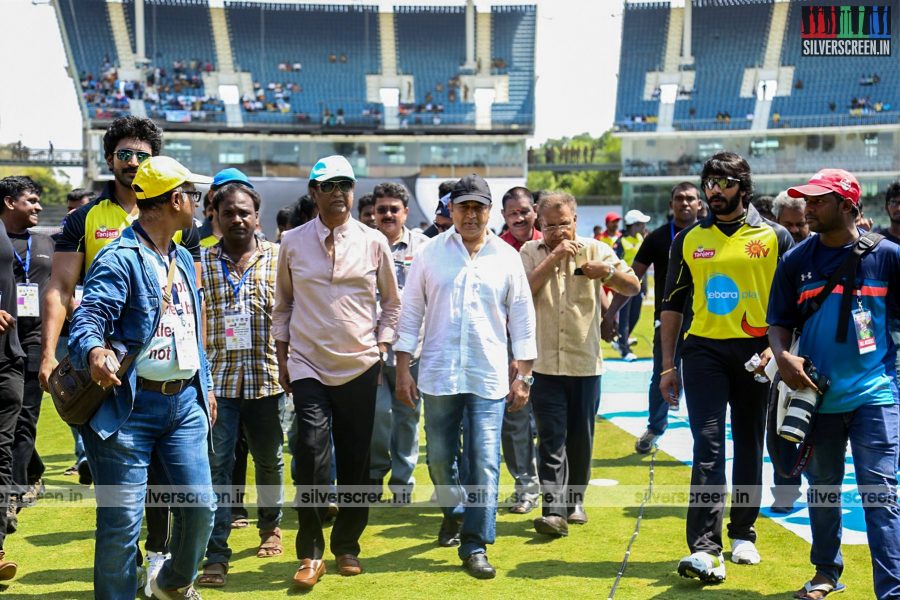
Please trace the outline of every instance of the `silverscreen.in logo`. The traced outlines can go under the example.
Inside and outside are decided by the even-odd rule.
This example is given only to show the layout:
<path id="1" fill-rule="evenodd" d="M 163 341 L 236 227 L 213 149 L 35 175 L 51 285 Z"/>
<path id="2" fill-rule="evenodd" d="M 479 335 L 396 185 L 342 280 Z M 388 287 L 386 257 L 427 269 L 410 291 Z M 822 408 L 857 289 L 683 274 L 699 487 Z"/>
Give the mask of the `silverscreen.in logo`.
<path id="1" fill-rule="evenodd" d="M 803 56 L 888 56 L 892 55 L 891 40 L 891 27 L 892 17 L 890 5 L 850 5 L 828 6 L 807 5 L 801 7 L 801 40 Z"/>

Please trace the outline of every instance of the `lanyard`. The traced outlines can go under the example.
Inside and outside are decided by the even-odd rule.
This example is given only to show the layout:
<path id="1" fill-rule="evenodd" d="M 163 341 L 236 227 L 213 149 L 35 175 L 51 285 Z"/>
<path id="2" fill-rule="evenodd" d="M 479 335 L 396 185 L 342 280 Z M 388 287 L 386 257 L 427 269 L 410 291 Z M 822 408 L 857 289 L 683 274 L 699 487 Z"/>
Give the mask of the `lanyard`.
<path id="1" fill-rule="evenodd" d="M 673 241 L 675 236 L 674 220 L 669 222 L 670 226 L 670 240 Z"/>
<path id="2" fill-rule="evenodd" d="M 32 236 L 29 234 L 27 241 L 26 255 L 24 261 L 14 248 L 14 253 L 17 260 L 22 267 L 24 272 L 25 283 L 29 285 L 30 281 L 29 276 L 31 253 Z"/>
<path id="3" fill-rule="evenodd" d="M 231 277 L 227 263 L 225 259 L 220 257 L 220 262 L 224 277 L 231 287 L 233 291 L 235 304 L 239 303 L 240 291 L 247 278 L 248 275 L 252 269 L 252 265 L 249 265 L 241 277 L 239 282 L 236 285 Z"/>
<path id="4" fill-rule="evenodd" d="M 173 285 L 174 273 L 176 266 L 177 247 L 170 241 L 168 256 L 169 261 L 167 287 L 163 289 L 163 298 L 167 303 L 170 297 L 171 297 L 177 313 L 179 317 L 182 317 L 184 312 L 178 297 L 177 286 Z M 158 249 L 155 244 L 138 221 L 131 225 L 136 234 L 143 238 L 154 248 Z"/>

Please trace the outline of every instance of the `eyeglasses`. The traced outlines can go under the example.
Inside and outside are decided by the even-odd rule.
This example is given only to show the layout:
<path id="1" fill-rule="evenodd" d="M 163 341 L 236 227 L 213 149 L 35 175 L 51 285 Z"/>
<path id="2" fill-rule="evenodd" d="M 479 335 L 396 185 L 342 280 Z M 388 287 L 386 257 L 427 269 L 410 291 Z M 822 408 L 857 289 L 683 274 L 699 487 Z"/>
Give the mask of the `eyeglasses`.
<path id="1" fill-rule="evenodd" d="M 193 190 L 181 190 L 181 193 L 189 198 L 192 202 L 196 204 L 201 199 L 202 193 L 201 191 Z"/>
<path id="2" fill-rule="evenodd" d="M 346 193 L 350 192 L 353 188 L 354 182 L 350 180 L 340 180 L 336 181 L 326 181 L 318 183 L 318 187 L 323 193 L 330 194 L 337 188 L 339 188 L 341 192 Z"/>
<path id="3" fill-rule="evenodd" d="M 542 225 L 541 231 L 544 233 L 550 233 L 558 231 L 563 231 L 567 230 L 571 228 L 573 224 L 571 223 L 561 223 L 554 225 Z"/>
<path id="4" fill-rule="evenodd" d="M 130 162 L 135 155 L 139 164 L 151 157 L 151 154 L 146 152 L 127 149 L 116 150 L 114 154 L 121 162 Z"/>
<path id="5" fill-rule="evenodd" d="M 705 188 L 710 190 L 717 186 L 722 190 L 734 187 L 740 183 L 740 180 L 736 178 L 725 176 L 727 177 L 722 177 L 708 178 L 703 181 L 703 185 Z"/>
<path id="6" fill-rule="evenodd" d="M 386 206 L 382 205 L 375 208 L 377 213 L 383 215 L 388 213 L 395 214 L 400 213 L 403 207 L 395 206 Z"/>

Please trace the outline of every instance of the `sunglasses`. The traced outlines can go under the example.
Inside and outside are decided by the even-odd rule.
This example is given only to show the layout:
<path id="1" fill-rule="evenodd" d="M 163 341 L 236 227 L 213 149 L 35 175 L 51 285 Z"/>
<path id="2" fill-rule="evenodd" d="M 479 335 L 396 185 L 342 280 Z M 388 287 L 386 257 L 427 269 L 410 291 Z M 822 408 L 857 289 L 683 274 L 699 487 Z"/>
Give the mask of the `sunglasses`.
<path id="1" fill-rule="evenodd" d="M 327 181 L 318 183 L 318 187 L 323 193 L 330 194 L 337 188 L 339 188 L 341 192 L 346 193 L 350 192 L 353 188 L 354 182 L 350 180 L 340 180 L 336 181 Z"/>
<path id="2" fill-rule="evenodd" d="M 392 214 L 397 214 L 402 211 L 402 207 L 394 206 L 385 206 L 384 205 L 376 207 L 376 212 L 381 215 L 385 215 L 389 212 Z"/>
<path id="3" fill-rule="evenodd" d="M 734 187 L 740 183 L 740 180 L 736 178 L 725 176 L 727 177 L 722 177 L 708 178 L 703 181 L 703 186 L 707 189 L 711 190 L 713 187 L 717 186 L 722 190 Z"/>
<path id="4" fill-rule="evenodd" d="M 135 155 L 139 164 L 151 157 L 151 154 L 146 152 L 127 149 L 116 150 L 114 153 L 117 159 L 123 162 L 130 162 Z"/>

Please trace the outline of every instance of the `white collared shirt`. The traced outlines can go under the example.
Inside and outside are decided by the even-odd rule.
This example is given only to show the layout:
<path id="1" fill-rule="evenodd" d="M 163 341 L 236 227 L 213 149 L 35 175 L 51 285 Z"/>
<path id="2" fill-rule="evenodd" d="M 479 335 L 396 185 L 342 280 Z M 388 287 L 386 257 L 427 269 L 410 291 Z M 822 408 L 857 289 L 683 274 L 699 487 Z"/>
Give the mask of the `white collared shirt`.
<path id="1" fill-rule="evenodd" d="M 448 395 L 470 393 L 489 399 L 499 399 L 508 395 L 507 327 L 514 360 L 531 360 L 536 358 L 535 312 L 525 271 L 517 251 L 489 231 L 482 249 L 472 259 L 454 228 L 434 237 L 421 251 L 413 262 L 406 282 L 395 350 L 413 354 L 417 347 L 420 327 L 424 320 L 424 339 L 419 366 L 418 388 L 429 395 Z"/>

